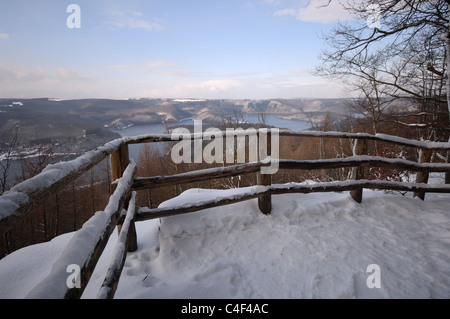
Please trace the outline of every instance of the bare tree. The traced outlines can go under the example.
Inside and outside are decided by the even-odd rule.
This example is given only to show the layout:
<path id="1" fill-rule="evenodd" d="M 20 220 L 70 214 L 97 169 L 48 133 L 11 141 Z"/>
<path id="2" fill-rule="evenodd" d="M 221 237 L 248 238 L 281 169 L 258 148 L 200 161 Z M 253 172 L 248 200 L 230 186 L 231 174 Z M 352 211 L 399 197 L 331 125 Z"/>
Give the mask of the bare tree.
<path id="1" fill-rule="evenodd" d="M 267 114 L 263 112 L 259 112 L 258 115 L 258 120 L 260 127 L 264 128 L 268 128 L 270 125 L 268 123 Z"/>
<path id="2" fill-rule="evenodd" d="M 9 189 L 9 180 L 11 171 L 10 170 L 13 158 L 12 156 L 16 149 L 18 136 L 18 132 L 17 129 L 12 132 L 6 134 L 2 134 L 2 140 L 0 146 L 0 154 L 2 157 L 0 160 L 0 194 L 4 193 L 5 191 Z"/>
<path id="3" fill-rule="evenodd" d="M 405 0 L 355 1 L 340 1 L 346 9 L 360 19 L 358 23 L 354 22 L 350 24 L 339 23 L 335 29 L 329 34 L 324 36 L 330 48 L 322 53 L 322 65 L 316 69 L 322 76 L 337 77 L 351 85 L 362 81 L 375 84 L 384 97 L 401 98 L 408 98 L 416 102 L 423 107 L 432 105 L 437 107 L 431 111 L 441 113 L 441 119 L 445 120 L 444 126 L 448 128 L 449 124 L 448 104 L 450 91 L 446 75 L 448 71 L 448 47 L 450 46 L 448 8 L 450 1 L 411 1 Z M 369 25 L 367 22 L 374 17 L 374 10 L 378 20 L 376 25 Z M 448 139 L 448 135 L 443 135 L 440 139 Z"/>
<path id="4" fill-rule="evenodd" d="M 450 50 L 450 0 L 435 0 L 431 1 L 419 0 L 389 0 L 369 1 L 343 0 L 339 2 L 351 13 L 360 19 L 358 23 L 339 23 L 331 33 L 324 37 L 331 49 L 322 52 L 322 65 L 317 68 L 317 73 L 326 76 L 339 78 L 351 85 L 356 81 L 365 81 L 377 83 L 378 87 L 382 87 L 385 95 L 394 98 L 408 98 L 418 103 L 420 113 L 438 113 L 438 121 L 432 121 L 432 129 L 442 126 L 444 134 L 426 134 L 444 142 L 449 140 L 448 130 L 450 126 L 449 108 L 450 104 L 450 72 L 449 68 Z M 450 184 L 450 174 L 446 173 L 446 182 Z M 450 162 L 450 153 L 447 151 L 447 162 Z M 376 23 L 369 23 L 375 17 Z M 429 121 L 426 116 L 422 120 Z"/>
<path id="5" fill-rule="evenodd" d="M 372 125 L 372 129 L 374 134 L 378 133 L 378 128 L 384 117 L 386 109 L 391 105 L 392 101 L 391 99 L 386 98 L 382 87 L 381 89 L 376 81 L 360 81 L 359 83 L 355 83 L 355 89 L 361 94 L 360 98 L 349 100 L 346 105 L 355 113 L 364 116 Z"/>
<path id="6" fill-rule="evenodd" d="M 34 149 L 34 153 L 31 157 L 29 154 L 21 152 L 19 155 L 21 163 L 21 173 L 20 180 L 24 181 L 41 173 L 44 168 L 51 163 L 54 158 L 54 150 L 52 145 L 44 145 L 40 144 Z"/>
<path id="7" fill-rule="evenodd" d="M 219 128 L 224 131 L 228 128 L 237 128 L 239 127 L 246 122 L 247 119 L 245 113 L 240 110 L 233 108 L 231 113 L 229 114 L 219 116 L 221 123 L 221 127 Z"/>

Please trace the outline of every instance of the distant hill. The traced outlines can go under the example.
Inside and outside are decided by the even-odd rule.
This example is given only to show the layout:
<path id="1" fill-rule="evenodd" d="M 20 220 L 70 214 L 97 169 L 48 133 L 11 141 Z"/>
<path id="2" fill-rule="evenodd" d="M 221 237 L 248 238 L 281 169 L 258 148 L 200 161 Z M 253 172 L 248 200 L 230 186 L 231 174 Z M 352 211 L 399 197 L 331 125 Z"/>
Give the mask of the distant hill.
<path id="1" fill-rule="evenodd" d="M 306 120 L 314 117 L 319 118 L 328 112 L 335 118 L 341 117 L 344 113 L 344 99 L 282 99 L 260 100 L 211 100 L 189 99 L 129 99 L 125 100 L 95 99 L 68 100 L 42 98 L 38 99 L 0 99 L 0 127 L 3 132 L 10 132 L 17 128 L 19 133 L 19 144 L 28 145 L 51 143 L 56 144 L 63 151 L 68 148 L 82 152 L 96 147 L 119 136 L 107 128 L 121 128 L 132 124 L 175 123 L 184 119 L 199 119 L 211 121 L 217 121 L 222 117 L 235 111 L 250 114 L 262 113 L 279 114 L 285 118 Z"/>
<path id="2" fill-rule="evenodd" d="M 105 128 L 97 121 L 88 116 L 84 117 L 73 113 L 74 108 L 72 103 L 68 103 L 52 102 L 47 99 L 11 100 L 0 99 L 0 132 L 2 137 L 0 145 L 8 142 L 7 137 L 13 132 L 17 130 L 18 134 L 18 144 L 19 148 L 27 148 L 39 145 L 53 145 L 55 151 L 62 153 L 81 153 L 92 149 L 120 136 L 112 131 Z"/>

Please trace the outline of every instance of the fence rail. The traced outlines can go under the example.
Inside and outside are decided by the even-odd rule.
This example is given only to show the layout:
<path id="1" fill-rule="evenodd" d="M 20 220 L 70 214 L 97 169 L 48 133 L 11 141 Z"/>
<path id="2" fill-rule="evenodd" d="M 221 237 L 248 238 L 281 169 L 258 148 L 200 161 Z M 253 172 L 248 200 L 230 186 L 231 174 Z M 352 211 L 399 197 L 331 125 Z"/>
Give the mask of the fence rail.
<path id="1" fill-rule="evenodd" d="M 126 169 L 122 178 L 118 181 L 116 190 L 110 198 L 109 202 L 104 211 L 98 212 L 86 222 L 80 230 L 76 232 L 61 256 L 56 262 L 49 276 L 32 290 L 27 297 L 34 299 L 46 298 L 61 299 L 65 298 L 68 299 L 80 298 L 90 279 L 97 263 L 106 245 L 120 218 L 123 206 L 129 201 L 129 196 L 133 179 L 136 172 L 136 165 L 133 161 Z M 70 265 L 76 265 L 80 268 L 79 279 L 80 287 L 70 287 L 67 283 L 66 278 L 68 277 L 67 268 Z"/>
<path id="2" fill-rule="evenodd" d="M 331 182 L 327 183 L 318 183 L 310 185 L 296 184 L 276 184 L 269 186 L 259 186 L 254 190 L 244 193 L 227 197 L 222 197 L 218 199 L 206 201 L 198 203 L 151 209 L 145 208 L 140 208 L 136 215 L 136 222 L 174 216 L 237 203 L 265 196 L 298 193 L 304 194 L 322 192 L 340 192 L 357 190 L 361 188 L 383 190 L 405 191 L 410 192 L 425 191 L 431 193 L 450 193 L 450 185 L 435 185 L 408 183 L 385 181 L 362 180 L 356 181 Z"/>
<path id="3" fill-rule="evenodd" d="M 327 138 L 356 139 L 376 141 L 392 143 L 400 146 L 404 146 L 427 150 L 450 150 L 450 142 L 418 141 L 391 135 L 383 134 L 354 133 L 344 132 L 322 131 L 301 131 L 279 130 L 279 137 L 308 137 Z M 206 132 L 204 133 L 199 133 L 185 134 L 182 136 L 167 134 L 151 134 L 125 138 L 128 145 L 147 143 L 172 142 L 174 141 L 190 139 L 205 139 L 216 136 L 217 132 Z M 231 131 L 233 132 L 222 131 L 222 136 L 239 136 L 249 134 L 245 130 L 243 131 Z M 257 135 L 259 132 L 257 129 Z"/>
<path id="4" fill-rule="evenodd" d="M 411 171 L 424 172 L 450 172 L 450 165 L 435 163 L 437 164 L 425 163 L 421 164 L 411 161 L 399 159 L 393 159 L 376 156 L 354 156 L 349 158 L 335 159 L 311 160 L 288 160 L 282 159 L 278 160 L 280 170 L 281 169 L 315 170 L 326 169 L 345 168 L 367 166 L 379 168 L 394 168 Z M 139 177 L 135 179 L 132 186 L 133 190 L 139 190 L 155 188 L 202 181 L 248 174 L 259 172 L 261 168 L 270 165 L 266 163 L 256 162 L 254 163 L 242 164 L 215 168 L 211 168 L 173 175 L 148 177 Z"/>
<path id="5" fill-rule="evenodd" d="M 136 192 L 132 192 L 132 193 L 125 219 L 120 232 L 111 263 L 97 297 L 99 299 L 109 299 L 113 298 L 118 285 L 119 278 L 125 262 L 126 256 L 130 243 L 133 239 L 132 234 L 133 229 L 132 225 L 135 220 L 136 210 Z"/>
<path id="6" fill-rule="evenodd" d="M 213 134 L 217 138 L 217 132 L 185 135 L 175 137 L 165 134 L 121 138 L 87 153 L 72 161 L 50 165 L 40 174 L 31 179 L 17 185 L 0 197 L 0 234 L 4 234 L 16 222 L 28 214 L 37 206 L 43 203 L 53 194 L 110 156 L 112 178 L 115 189 L 104 212 L 98 212 L 75 233 L 66 250 L 55 264 L 49 276 L 32 290 L 27 297 L 34 298 L 79 298 L 83 292 L 114 228 L 118 227 L 120 233 L 111 264 L 97 298 L 113 298 L 124 263 L 127 251 L 137 250 L 137 239 L 135 222 L 183 214 L 258 198 L 258 206 L 262 213 L 267 214 L 271 213 L 271 196 L 290 193 L 335 192 L 350 191 L 353 199 L 361 203 L 363 189 L 391 190 L 413 192 L 423 200 L 426 192 L 450 193 L 450 185 L 427 185 L 428 175 L 432 171 L 450 173 L 450 163 L 429 163 L 433 151 L 450 151 L 450 143 L 419 141 L 381 134 L 373 135 L 362 133 L 328 132 L 305 132 L 279 131 L 279 137 L 305 137 L 350 139 L 355 140 L 354 157 L 314 160 L 277 160 L 279 169 L 312 170 L 343 168 L 352 168 L 352 180 L 309 185 L 299 184 L 272 184 L 271 175 L 259 174 L 261 169 L 271 163 L 256 162 L 205 169 L 167 176 L 136 177 L 136 164 L 129 159 L 128 144 L 170 142 L 187 139 L 210 139 Z M 150 209 L 136 207 L 136 191 L 140 190 L 256 173 L 258 177 L 258 185 L 237 195 L 205 202 L 169 207 Z M 397 145 L 410 147 L 421 150 L 419 163 L 407 160 L 387 158 L 367 155 L 367 144 L 369 140 L 387 142 Z M 415 183 L 407 183 L 376 180 L 367 180 L 366 171 L 368 167 L 389 168 L 419 172 Z M 66 267 L 70 264 L 80 265 L 80 287 L 68 287 L 66 280 L 68 275 Z M 249 132 L 232 132 L 233 136 L 245 135 Z M 230 132 L 222 132 L 223 137 L 229 136 Z M 271 143 L 266 143 L 265 147 L 269 148 Z M 265 154 L 270 153 L 267 148 Z"/>

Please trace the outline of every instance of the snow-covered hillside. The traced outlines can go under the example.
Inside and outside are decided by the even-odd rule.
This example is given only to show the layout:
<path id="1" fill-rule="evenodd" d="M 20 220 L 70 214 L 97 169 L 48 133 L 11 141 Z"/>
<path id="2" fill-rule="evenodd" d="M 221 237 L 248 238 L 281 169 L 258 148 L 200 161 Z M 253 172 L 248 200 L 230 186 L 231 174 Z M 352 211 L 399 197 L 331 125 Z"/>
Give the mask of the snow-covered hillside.
<path id="1" fill-rule="evenodd" d="M 268 216 L 259 213 L 256 200 L 165 219 L 137 223 L 138 251 L 129 253 L 116 294 L 116 298 L 322 298 L 450 298 L 450 194 L 428 194 L 425 202 L 411 196 L 392 195 L 365 190 L 362 204 L 355 203 L 347 193 L 294 194 L 273 196 L 273 213 Z M 46 243 L 24 248 L 0 260 L 0 298 L 23 298 L 50 273 L 52 265 L 69 241 L 73 234 L 66 234 Z M 246 189 L 216 190 L 192 189 L 165 203 L 165 206 L 183 203 L 192 203 L 237 193 Z M 104 278 L 117 237 L 115 231 L 83 296 L 94 299 Z M 366 281 L 373 273 L 367 271 L 368 265 L 379 265 L 381 288 L 369 288 Z"/>

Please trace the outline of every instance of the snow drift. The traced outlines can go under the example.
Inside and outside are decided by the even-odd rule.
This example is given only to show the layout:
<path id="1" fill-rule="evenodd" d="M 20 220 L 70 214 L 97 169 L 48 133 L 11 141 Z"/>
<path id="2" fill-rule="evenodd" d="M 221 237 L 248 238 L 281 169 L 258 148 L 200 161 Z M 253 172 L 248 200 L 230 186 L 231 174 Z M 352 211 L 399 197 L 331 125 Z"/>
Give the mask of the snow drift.
<path id="1" fill-rule="evenodd" d="M 365 191 L 362 204 L 355 203 L 347 193 L 273 195 L 273 212 L 268 217 L 260 213 L 255 200 L 164 219 L 137 223 L 138 251 L 128 254 L 115 298 L 316 298 L 450 298 L 450 194 L 429 194 L 426 201 L 399 195 L 387 195 L 381 192 Z M 24 298 L 33 287 L 48 276 L 53 264 L 64 251 L 73 234 L 66 234 L 46 243 L 24 248 L 0 260 L 0 298 Z M 169 206 L 203 201 L 252 190 L 248 189 L 214 190 L 192 189 L 160 206 Z M 83 298 L 95 298 L 104 279 L 117 239 L 117 232 L 114 232 L 84 294 Z M 367 279 L 371 274 L 366 271 L 370 264 L 378 264 L 381 272 L 381 288 L 368 288 Z"/>

